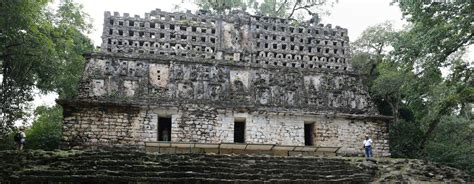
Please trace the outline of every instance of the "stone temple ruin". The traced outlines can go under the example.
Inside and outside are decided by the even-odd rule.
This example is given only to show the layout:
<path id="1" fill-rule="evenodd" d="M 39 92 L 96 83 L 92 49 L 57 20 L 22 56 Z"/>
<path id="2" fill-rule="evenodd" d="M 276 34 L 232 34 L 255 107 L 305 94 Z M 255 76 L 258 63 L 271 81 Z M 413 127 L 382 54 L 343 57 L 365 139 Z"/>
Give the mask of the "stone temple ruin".
<path id="1" fill-rule="evenodd" d="M 80 84 L 77 97 L 72 100 L 59 102 L 64 108 L 63 147 L 68 148 L 111 146 L 144 146 L 148 142 L 168 141 L 174 143 L 202 143 L 209 144 L 232 143 L 313 147 L 338 147 L 337 154 L 348 155 L 362 154 L 362 138 L 368 134 L 374 141 L 374 155 L 389 156 L 387 124 L 391 118 L 378 115 L 360 76 L 352 70 L 347 29 L 308 22 L 295 23 L 285 19 L 251 15 L 241 12 L 232 12 L 229 16 L 213 15 L 203 11 L 182 13 L 178 12 L 170 13 L 157 9 L 145 14 L 144 18 L 124 14 L 105 12 L 101 50 L 87 55 L 87 62 Z"/>

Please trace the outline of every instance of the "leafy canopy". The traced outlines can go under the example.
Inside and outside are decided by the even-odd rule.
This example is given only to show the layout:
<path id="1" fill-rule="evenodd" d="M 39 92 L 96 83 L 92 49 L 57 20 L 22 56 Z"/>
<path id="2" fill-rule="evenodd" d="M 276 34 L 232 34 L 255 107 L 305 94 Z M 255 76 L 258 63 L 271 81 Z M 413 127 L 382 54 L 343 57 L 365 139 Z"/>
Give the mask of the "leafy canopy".
<path id="1" fill-rule="evenodd" d="M 221 14 L 227 14 L 234 10 L 239 10 L 253 14 L 257 14 L 266 16 L 283 18 L 287 19 L 296 20 L 303 20 L 304 18 L 311 17 L 317 24 L 320 19 L 319 14 L 327 14 L 329 13 L 323 9 L 328 5 L 330 6 L 338 2 L 338 0 L 265 0 L 261 1 L 255 0 L 192 0 L 199 8 L 205 10 L 210 11 L 214 13 Z"/>
<path id="2" fill-rule="evenodd" d="M 2 76 L 0 86 L 0 137 L 10 131 L 15 121 L 24 117 L 28 102 L 32 101 L 32 89 L 38 89 L 41 93 L 57 92 L 61 98 L 69 98 L 73 96 L 78 81 L 82 72 L 84 61 L 82 54 L 93 49 L 91 42 L 83 33 L 88 31 L 91 27 L 87 19 L 87 15 L 82 10 L 82 6 L 70 0 L 62 0 L 57 10 L 52 10 L 48 7 L 53 2 L 46 0 L 6 0 L 0 2 L 0 64 Z"/>
<path id="3" fill-rule="evenodd" d="M 472 78 L 473 66 L 463 58 L 466 48 L 473 44 L 473 25 L 474 17 L 472 13 L 474 7 L 471 1 L 430 2 L 422 1 L 400 0 L 394 3 L 399 6 L 405 18 L 411 24 L 400 31 L 394 31 L 391 25 L 385 23 L 368 28 L 353 45 L 353 68 L 368 76 L 367 83 L 379 109 L 384 115 L 391 115 L 395 118 L 390 127 L 390 144 L 392 156 L 399 157 L 424 158 L 444 163 L 474 172 L 474 166 L 471 157 L 473 157 L 473 136 L 472 106 L 474 102 L 474 82 Z"/>

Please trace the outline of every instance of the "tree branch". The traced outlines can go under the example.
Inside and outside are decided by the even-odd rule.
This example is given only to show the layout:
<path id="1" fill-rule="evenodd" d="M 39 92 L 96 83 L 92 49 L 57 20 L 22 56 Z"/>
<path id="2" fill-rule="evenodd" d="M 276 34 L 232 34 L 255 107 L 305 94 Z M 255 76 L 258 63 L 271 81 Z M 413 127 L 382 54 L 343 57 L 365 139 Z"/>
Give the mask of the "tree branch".
<path id="1" fill-rule="evenodd" d="M 275 15 L 279 15 L 277 14 L 281 11 L 288 1 L 289 0 L 285 0 L 280 6 L 275 13 Z"/>
<path id="2" fill-rule="evenodd" d="M 290 14 L 287 18 L 288 19 L 292 18 L 293 15 L 296 10 L 296 6 L 300 3 L 296 2 L 295 3 Z"/>

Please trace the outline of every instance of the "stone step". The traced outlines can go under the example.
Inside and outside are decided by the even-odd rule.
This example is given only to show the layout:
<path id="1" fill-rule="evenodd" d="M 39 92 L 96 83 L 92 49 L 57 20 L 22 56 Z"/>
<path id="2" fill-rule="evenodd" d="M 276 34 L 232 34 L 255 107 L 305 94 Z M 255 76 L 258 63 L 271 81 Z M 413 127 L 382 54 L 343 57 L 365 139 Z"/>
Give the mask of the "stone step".
<path id="1" fill-rule="evenodd" d="M 191 154 L 185 155 L 181 154 L 175 155 L 166 154 L 153 156 L 140 154 L 114 154 L 112 155 L 81 155 L 76 157 L 62 158 L 63 160 L 70 159 L 80 160 L 101 159 L 123 159 L 125 158 L 135 160 L 156 160 L 158 159 L 175 160 L 191 159 L 198 160 L 206 161 L 213 160 L 211 161 L 220 160 L 224 160 L 232 162 L 244 160 L 250 160 L 270 162 L 274 161 L 278 162 L 282 162 L 281 157 L 276 157 L 242 156 L 238 156 L 212 155 L 212 156 L 200 154 Z M 311 162 L 325 164 L 342 163 L 347 161 L 340 159 L 318 158 L 293 157 L 287 157 L 282 161 L 287 162 Z"/>
<path id="2" fill-rule="evenodd" d="M 248 173 L 241 174 L 229 173 L 222 173 L 218 172 L 214 173 L 181 172 L 138 172 L 116 171 L 109 171 L 101 170 L 103 171 L 87 170 L 70 171 L 58 170 L 42 170 L 40 171 L 26 171 L 18 176 L 21 178 L 34 178 L 38 176 L 54 178 L 61 176 L 65 178 L 77 176 L 90 177 L 100 176 L 107 177 L 125 177 L 133 180 L 132 181 L 139 180 L 142 178 L 207 178 L 222 179 L 245 180 L 261 180 L 263 181 L 273 179 L 273 180 L 282 179 L 282 180 L 291 179 L 295 180 L 300 179 L 317 180 L 321 181 L 330 180 L 342 180 L 349 179 L 353 181 L 368 181 L 371 177 L 367 175 L 314 175 L 308 174 L 286 173 L 275 175 L 263 175 L 259 173 L 248 174 Z"/>
<path id="3" fill-rule="evenodd" d="M 206 163 L 202 162 L 179 162 L 171 163 L 165 162 L 151 163 L 147 164 L 146 162 L 138 161 L 133 161 L 101 160 L 97 161 L 91 160 L 93 161 L 69 162 L 64 162 L 64 167 L 59 163 L 51 163 L 50 165 L 57 167 L 61 167 L 68 170 L 68 166 L 75 166 L 72 168 L 78 168 L 80 169 L 93 167 L 106 169 L 111 170 L 117 170 L 117 168 L 123 167 L 136 170 L 155 167 L 158 169 L 162 168 L 165 169 L 169 169 L 174 167 L 179 168 L 208 168 L 212 167 L 218 169 L 236 168 L 235 171 L 242 168 L 251 169 L 269 169 L 280 168 L 288 170 L 303 170 L 301 169 L 310 170 L 350 170 L 353 168 L 348 165 L 325 165 L 323 166 L 307 164 L 303 165 L 283 164 L 267 164 L 263 163 L 247 164 L 238 164 L 222 162 L 210 162 Z"/>
<path id="4" fill-rule="evenodd" d="M 174 171 L 183 171 L 206 172 L 217 172 L 240 173 L 247 173 L 258 172 L 266 174 L 279 173 L 291 173 L 295 172 L 300 173 L 304 173 L 319 174 L 323 175 L 355 173 L 359 172 L 359 170 L 352 168 L 347 167 L 347 166 L 342 169 L 336 169 L 329 167 L 326 169 L 310 169 L 306 168 L 300 169 L 296 169 L 280 167 L 276 168 L 271 168 L 247 167 L 246 168 L 236 167 L 232 168 L 228 167 L 212 167 L 204 165 L 174 165 L 170 166 L 154 165 L 143 165 L 123 166 L 125 165 L 111 166 L 97 164 L 94 168 L 96 170 L 124 171 L 139 172 L 146 171 L 151 172 Z M 88 164 L 80 166 L 76 165 L 72 166 L 68 165 L 67 167 L 56 166 L 55 168 L 67 170 L 86 170 L 91 168 Z"/>
<path id="5" fill-rule="evenodd" d="M 323 179 L 319 180 L 301 179 L 280 179 L 258 180 L 236 179 L 226 179 L 204 178 L 164 178 L 144 177 L 136 178 L 125 176 L 85 176 L 76 175 L 67 177 L 55 176 L 33 176 L 17 178 L 11 182 L 15 183 L 21 183 L 26 184 L 31 183 L 40 184 L 44 183 L 53 184 L 61 184 L 68 183 L 66 184 L 85 183 L 108 183 L 121 184 L 138 183 L 142 184 L 155 183 L 180 184 L 182 183 L 193 184 L 200 184 L 204 183 L 209 184 L 220 184 L 224 183 L 241 184 L 265 184 L 269 183 L 274 184 L 307 184 L 316 183 L 320 184 L 329 183 L 349 183 L 353 184 L 362 183 L 367 183 L 367 180 L 354 180 L 349 178 L 343 179 Z"/>
<path id="6" fill-rule="evenodd" d="M 97 158 L 91 157 L 81 157 L 61 158 L 57 161 L 72 161 L 95 160 L 118 160 L 141 161 L 155 161 L 178 162 L 184 162 L 188 161 L 199 162 L 220 162 L 235 163 L 250 162 L 270 164 L 275 163 L 279 164 L 283 163 L 300 164 L 305 164 L 310 163 L 313 165 L 328 165 L 343 164 L 347 164 L 346 161 L 340 160 L 329 161 L 309 160 L 296 160 L 272 159 L 264 160 L 252 158 L 242 159 L 234 159 L 228 158 L 224 159 L 209 157 L 208 158 L 190 157 L 173 158 L 159 157 L 154 158 L 146 157 L 141 158 L 131 157 L 111 157 L 106 158 L 102 157 Z"/>
<path id="7" fill-rule="evenodd" d="M 186 171 L 180 171 L 144 172 L 117 171 L 101 170 L 29 170 L 22 172 L 18 173 L 20 177 L 35 176 L 62 176 L 64 177 L 81 175 L 82 176 L 92 175 L 107 176 L 125 176 L 138 178 L 145 177 L 164 178 L 162 177 L 177 178 L 206 178 L 229 179 L 244 179 L 248 180 L 255 179 L 265 180 L 270 179 L 309 179 L 313 180 L 332 179 L 339 179 L 350 178 L 354 180 L 356 177 L 363 178 L 369 175 L 353 174 L 339 174 L 327 175 L 300 173 L 278 173 L 274 174 L 252 173 L 231 173 L 217 172 L 209 173 Z"/>

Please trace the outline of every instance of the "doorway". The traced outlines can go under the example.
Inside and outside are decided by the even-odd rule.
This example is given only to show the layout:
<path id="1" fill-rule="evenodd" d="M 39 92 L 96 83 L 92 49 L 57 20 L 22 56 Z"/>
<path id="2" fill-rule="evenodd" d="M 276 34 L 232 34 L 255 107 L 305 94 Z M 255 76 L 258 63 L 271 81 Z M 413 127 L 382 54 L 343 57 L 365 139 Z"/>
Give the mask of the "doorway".
<path id="1" fill-rule="evenodd" d="M 237 121 L 235 122 L 234 123 L 234 143 L 245 143 L 245 121 Z"/>
<path id="2" fill-rule="evenodd" d="M 313 140 L 313 135 L 314 123 L 306 123 L 308 124 L 304 124 L 304 134 L 305 146 L 312 146 L 314 145 Z"/>
<path id="3" fill-rule="evenodd" d="M 158 120 L 158 141 L 171 141 L 171 118 L 161 117 L 159 117 Z"/>

